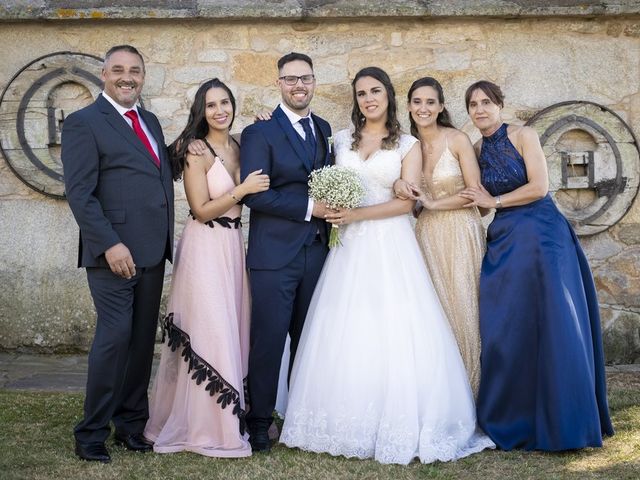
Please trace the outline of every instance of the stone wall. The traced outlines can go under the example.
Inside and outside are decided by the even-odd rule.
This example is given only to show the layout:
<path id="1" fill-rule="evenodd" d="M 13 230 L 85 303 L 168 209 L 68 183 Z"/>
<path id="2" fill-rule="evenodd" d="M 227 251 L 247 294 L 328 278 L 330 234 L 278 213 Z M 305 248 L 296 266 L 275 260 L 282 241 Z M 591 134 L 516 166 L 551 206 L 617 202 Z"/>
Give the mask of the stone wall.
<path id="1" fill-rule="evenodd" d="M 466 116 L 463 99 L 464 89 L 472 82 L 485 77 L 502 85 L 506 95 L 505 121 L 522 124 L 540 110 L 562 101 L 589 100 L 611 109 L 629 125 L 636 138 L 640 138 L 640 8 L 636 2 L 495 2 L 438 2 L 449 7 L 432 7 L 430 2 L 363 2 L 365 10 L 355 11 L 352 2 L 257 2 L 270 8 L 262 10 L 246 1 L 138 2 L 137 10 L 125 6 L 130 2 L 75 2 L 85 9 L 74 9 L 74 2 L 34 2 L 24 1 L 4 2 L 0 10 L 0 65 L 0 88 L 4 89 L 19 70 L 38 57 L 62 50 L 102 56 L 110 45 L 131 43 L 143 51 L 148 68 L 143 103 L 159 117 L 168 140 L 174 139 L 186 122 L 190 101 L 200 82 L 216 75 L 230 85 L 238 98 L 238 115 L 233 129 L 239 131 L 260 111 L 273 108 L 278 102 L 275 60 L 293 49 L 313 56 L 318 85 L 312 109 L 329 120 L 335 131 L 349 126 L 351 103 L 350 80 L 359 68 L 374 64 L 387 70 L 396 86 L 403 124 L 407 126 L 405 98 L 408 87 L 419 76 L 431 75 L 441 80 L 453 120 L 474 139 L 479 137 Z M 83 271 L 76 269 L 77 228 L 65 201 L 46 197 L 21 183 L 4 159 L 0 159 L 0 284 L 0 348 L 35 347 L 60 350 L 86 348 L 93 334 L 94 314 Z M 593 267 L 600 298 L 607 360 L 614 363 L 640 362 L 640 201 L 637 197 L 615 225 L 602 232 L 580 238 Z M 183 222 L 186 210 L 182 185 L 177 183 L 176 217 Z M 12 119 L 1 116 L 0 142 L 7 142 Z"/>

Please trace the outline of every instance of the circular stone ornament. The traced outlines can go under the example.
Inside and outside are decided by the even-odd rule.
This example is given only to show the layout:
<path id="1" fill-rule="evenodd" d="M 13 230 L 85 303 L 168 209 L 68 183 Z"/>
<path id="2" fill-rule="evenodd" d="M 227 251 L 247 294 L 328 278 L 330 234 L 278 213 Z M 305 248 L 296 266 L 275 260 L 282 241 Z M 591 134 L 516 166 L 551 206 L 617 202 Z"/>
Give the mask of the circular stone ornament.
<path id="1" fill-rule="evenodd" d="M 0 118 L 2 134 L 0 138 L 0 151 L 17 177 L 32 189 L 54 198 L 65 198 L 62 167 L 60 155 L 60 141 L 62 125 L 66 116 L 93 102 L 102 89 L 101 74 L 103 59 L 92 55 L 70 52 L 56 52 L 36 59 L 24 67 L 11 79 L 0 97 Z"/>
<path id="2" fill-rule="evenodd" d="M 570 101 L 556 104 L 541 110 L 525 124 L 537 130 L 547 162 L 549 178 L 549 191 L 558 207 L 573 225 L 578 235 L 591 235 L 604 231 L 619 221 L 630 208 L 638 191 L 640 180 L 640 154 L 637 141 L 631 129 L 616 113 L 601 105 L 585 101 Z"/>

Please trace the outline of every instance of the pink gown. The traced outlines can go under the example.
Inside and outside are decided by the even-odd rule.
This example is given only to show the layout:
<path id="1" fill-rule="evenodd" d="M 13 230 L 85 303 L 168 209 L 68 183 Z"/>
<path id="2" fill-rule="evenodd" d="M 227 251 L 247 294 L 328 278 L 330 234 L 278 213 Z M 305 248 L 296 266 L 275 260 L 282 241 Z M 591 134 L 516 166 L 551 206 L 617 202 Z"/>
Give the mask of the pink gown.
<path id="1" fill-rule="evenodd" d="M 154 451 L 160 453 L 189 451 L 212 457 L 243 457 L 252 455 L 244 420 L 245 408 L 244 382 L 247 373 L 249 338 L 249 289 L 245 267 L 244 244 L 239 222 L 242 206 L 236 205 L 217 220 L 204 224 L 192 218 L 188 218 L 177 250 L 167 316 L 163 322 L 163 344 L 160 362 L 150 397 L 150 416 L 144 432 L 145 437 L 154 442 Z M 210 197 L 215 198 L 225 194 L 234 187 L 234 182 L 221 162 L 216 160 L 206 175 Z"/>

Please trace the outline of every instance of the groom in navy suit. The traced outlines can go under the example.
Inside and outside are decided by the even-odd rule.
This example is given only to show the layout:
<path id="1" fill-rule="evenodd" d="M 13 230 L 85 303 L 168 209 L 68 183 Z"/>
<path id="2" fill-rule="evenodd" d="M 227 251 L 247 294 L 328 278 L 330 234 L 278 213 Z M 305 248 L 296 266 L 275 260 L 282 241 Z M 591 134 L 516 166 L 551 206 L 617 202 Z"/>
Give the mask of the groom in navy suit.
<path id="1" fill-rule="evenodd" d="M 110 433 L 110 421 L 115 425 L 115 441 L 130 450 L 144 452 L 153 449 L 142 435 L 148 416 L 147 390 L 150 376 L 159 308 L 164 276 L 165 260 L 171 260 L 173 239 L 173 186 L 171 168 L 160 124 L 155 116 L 137 105 L 144 82 L 145 70 L 143 58 L 133 46 L 122 45 L 111 48 L 105 56 L 102 74 L 104 90 L 94 103 L 68 116 L 64 123 L 62 135 L 62 159 L 67 199 L 80 229 L 79 267 L 86 267 L 88 283 L 97 313 L 96 331 L 89 355 L 84 417 L 75 428 L 76 454 L 82 459 L 107 463 L 111 458 L 104 444 Z"/>
<path id="2" fill-rule="evenodd" d="M 252 317 L 248 380 L 250 407 L 247 417 L 253 451 L 268 451 L 270 447 L 268 432 L 275 404 L 281 358 L 288 332 L 291 339 L 291 362 L 293 362 L 309 304 L 328 251 L 328 229 L 324 217 L 327 207 L 322 203 L 313 201 L 308 194 L 308 177 L 311 171 L 329 164 L 331 128 L 327 122 L 309 111 L 315 87 L 312 61 L 306 54 L 290 53 L 278 60 L 278 85 L 281 91 L 282 102 L 274 111 L 271 119 L 248 126 L 242 133 L 241 150 L 241 171 L 242 181 L 252 171 L 260 169 L 271 178 L 270 190 L 246 196 L 245 203 L 251 209 L 247 261 L 250 272 L 252 300 Z"/>

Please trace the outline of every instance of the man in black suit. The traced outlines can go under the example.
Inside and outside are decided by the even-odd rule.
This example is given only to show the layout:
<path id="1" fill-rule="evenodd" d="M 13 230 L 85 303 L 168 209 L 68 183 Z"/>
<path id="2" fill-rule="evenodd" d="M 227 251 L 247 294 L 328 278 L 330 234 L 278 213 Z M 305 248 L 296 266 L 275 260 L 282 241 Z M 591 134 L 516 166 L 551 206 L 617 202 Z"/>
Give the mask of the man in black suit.
<path id="1" fill-rule="evenodd" d="M 102 74 L 104 90 L 94 103 L 68 116 L 64 123 L 62 135 L 62 158 L 67 199 L 80 229 L 79 266 L 86 268 L 88 282 L 97 313 L 96 330 L 88 361 L 88 373 L 83 420 L 74 428 L 76 455 L 85 460 L 109 462 L 110 458 L 105 442 L 110 433 L 110 421 L 115 425 L 115 442 L 131 450 L 143 452 L 153 449 L 142 435 L 148 416 L 147 390 L 150 376 L 159 308 L 164 276 L 165 260 L 172 260 L 173 228 L 173 186 L 171 168 L 160 124 L 155 116 L 137 105 L 145 77 L 144 60 L 133 46 L 122 45 L 111 48 L 105 56 Z"/>
<path id="2" fill-rule="evenodd" d="M 270 120 L 254 123 L 243 130 L 241 145 L 241 179 L 258 169 L 270 176 L 270 188 L 266 191 L 246 196 L 244 202 L 251 209 L 247 261 L 250 272 L 252 307 L 248 382 L 251 406 L 247 416 L 252 451 L 268 451 L 270 447 L 268 432 L 275 404 L 280 364 L 287 333 L 291 337 L 290 357 L 293 362 L 309 304 L 328 251 L 328 231 L 324 216 L 327 212 L 325 205 L 310 198 L 307 190 L 310 171 L 329 165 L 331 161 L 329 142 L 332 130 L 327 122 L 311 112 L 309 107 L 315 88 L 312 60 L 307 55 L 293 52 L 282 57 L 278 62 L 278 86 L 281 92 L 282 102 L 273 112 Z"/>

